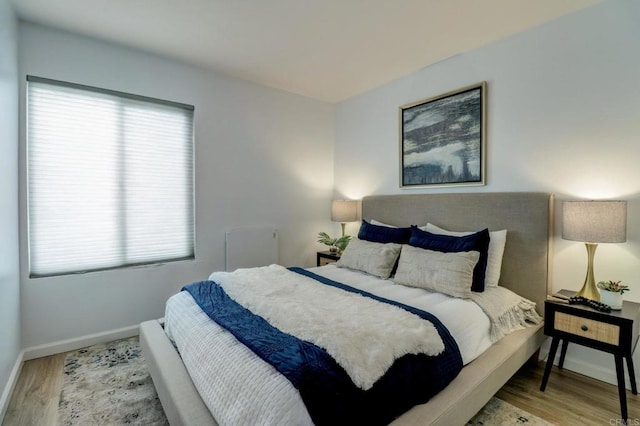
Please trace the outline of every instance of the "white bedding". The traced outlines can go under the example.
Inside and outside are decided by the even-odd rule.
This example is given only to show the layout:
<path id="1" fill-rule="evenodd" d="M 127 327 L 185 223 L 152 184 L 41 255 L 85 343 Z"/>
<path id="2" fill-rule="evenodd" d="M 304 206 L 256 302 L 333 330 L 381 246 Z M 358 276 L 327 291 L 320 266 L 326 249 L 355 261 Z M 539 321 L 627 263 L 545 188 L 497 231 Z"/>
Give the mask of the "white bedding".
<path id="1" fill-rule="evenodd" d="M 465 365 L 473 360 L 483 352 L 492 344 L 490 338 L 490 323 L 489 319 L 479 306 L 472 301 L 451 297 L 438 293 L 430 292 L 423 289 L 394 284 L 391 280 L 382 280 L 363 273 L 357 272 L 343 268 L 338 268 L 333 265 L 328 265 L 309 269 L 310 271 L 336 281 L 344 283 L 379 296 L 400 302 L 429 312 L 436 316 L 446 327 L 457 342 Z"/>
<path id="2" fill-rule="evenodd" d="M 165 318 L 165 332 L 174 342 L 193 381 L 203 400 L 220 425 L 279 425 L 283 424 L 310 425 L 312 421 L 298 392 L 285 377 L 239 342 L 228 332 L 220 327 L 203 312 L 187 292 L 180 292 L 170 298 L 167 304 Z M 390 299 L 431 312 L 447 327 L 458 344 L 464 364 L 468 363 L 478 356 L 491 345 L 489 334 L 490 328 L 489 319 L 475 303 L 416 288 L 405 287 L 361 273 L 328 265 L 317 268 L 310 268 L 312 272 L 372 293 Z"/>

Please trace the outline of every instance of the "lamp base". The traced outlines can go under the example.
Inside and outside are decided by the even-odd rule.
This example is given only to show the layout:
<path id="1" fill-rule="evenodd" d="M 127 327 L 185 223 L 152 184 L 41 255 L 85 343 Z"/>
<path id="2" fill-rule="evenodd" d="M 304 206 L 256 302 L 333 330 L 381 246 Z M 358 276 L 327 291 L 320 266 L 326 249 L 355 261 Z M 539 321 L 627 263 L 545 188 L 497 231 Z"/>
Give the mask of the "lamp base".
<path id="1" fill-rule="evenodd" d="M 588 265 L 585 280 L 581 289 L 577 292 L 575 296 L 579 296 L 584 297 L 588 299 L 596 301 L 600 301 L 600 294 L 596 287 L 593 270 L 593 263 L 595 252 L 597 245 L 596 243 L 585 243 L 587 251 L 588 257 Z"/>

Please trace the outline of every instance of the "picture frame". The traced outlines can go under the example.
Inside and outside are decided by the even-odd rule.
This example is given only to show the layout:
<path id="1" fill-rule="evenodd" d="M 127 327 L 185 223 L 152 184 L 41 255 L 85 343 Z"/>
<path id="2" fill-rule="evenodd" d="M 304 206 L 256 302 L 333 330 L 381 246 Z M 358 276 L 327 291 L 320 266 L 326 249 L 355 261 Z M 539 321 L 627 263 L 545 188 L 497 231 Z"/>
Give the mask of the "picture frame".
<path id="1" fill-rule="evenodd" d="M 486 177 L 486 82 L 479 83 L 433 97 L 399 107 L 400 135 L 400 188 L 417 188 L 451 186 L 472 186 L 485 185 Z"/>

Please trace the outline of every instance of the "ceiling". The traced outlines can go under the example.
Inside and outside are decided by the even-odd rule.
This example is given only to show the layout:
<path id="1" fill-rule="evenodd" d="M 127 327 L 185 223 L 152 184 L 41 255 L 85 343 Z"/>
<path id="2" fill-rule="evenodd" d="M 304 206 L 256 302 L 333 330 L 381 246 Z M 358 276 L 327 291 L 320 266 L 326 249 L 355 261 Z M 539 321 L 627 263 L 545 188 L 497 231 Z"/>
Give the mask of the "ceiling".
<path id="1" fill-rule="evenodd" d="M 151 52 L 228 75 L 328 102 L 338 102 L 384 84 L 442 60 L 590 6 L 602 0 L 208 0 L 11 0 L 21 19 Z"/>

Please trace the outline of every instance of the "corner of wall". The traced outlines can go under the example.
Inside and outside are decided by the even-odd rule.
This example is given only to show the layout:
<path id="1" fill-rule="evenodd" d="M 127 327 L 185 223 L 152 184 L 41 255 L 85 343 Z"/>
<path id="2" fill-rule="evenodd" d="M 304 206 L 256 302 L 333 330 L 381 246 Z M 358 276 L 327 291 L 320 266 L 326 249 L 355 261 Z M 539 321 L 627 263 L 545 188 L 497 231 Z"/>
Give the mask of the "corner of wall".
<path id="1" fill-rule="evenodd" d="M 18 184 L 18 53 L 17 18 L 8 0 L 0 0 L 0 75 L 0 114 L 3 118 L 0 122 L 0 140 L 4 141 L 0 146 L 0 180 L 3 184 L 0 188 L 0 203 L 3 207 L 0 211 L 0 256 L 2 260 L 0 267 L 0 331 L 0 422 L 3 418 L 22 365 L 23 353 L 21 349 L 19 242 L 18 229 L 19 225 Z"/>
<path id="2" fill-rule="evenodd" d="M 9 378 L 0 397 L 0 424 L 2 423 L 7 411 L 11 397 L 21 371 L 24 359 L 24 351 L 20 351 L 9 376 Z"/>

